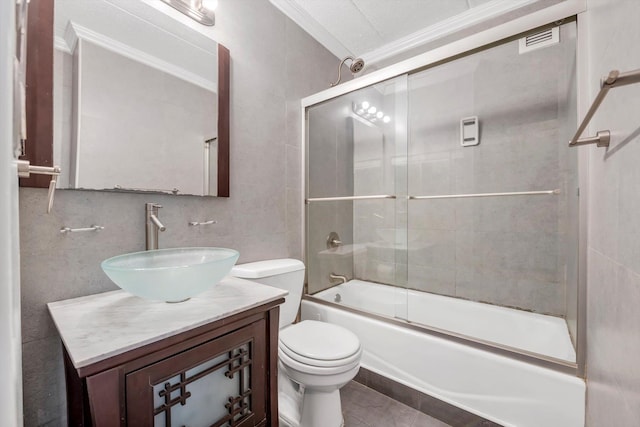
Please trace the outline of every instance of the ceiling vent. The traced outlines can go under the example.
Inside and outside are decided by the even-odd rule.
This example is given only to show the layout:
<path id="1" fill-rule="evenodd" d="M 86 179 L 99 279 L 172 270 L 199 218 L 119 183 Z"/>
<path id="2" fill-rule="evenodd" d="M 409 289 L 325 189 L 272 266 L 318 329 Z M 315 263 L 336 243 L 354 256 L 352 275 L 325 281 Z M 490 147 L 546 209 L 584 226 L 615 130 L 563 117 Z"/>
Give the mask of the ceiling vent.
<path id="1" fill-rule="evenodd" d="M 520 39 L 519 40 L 519 53 L 521 54 L 553 45 L 558 44 L 560 41 L 559 27 L 553 27 L 537 33 L 529 35 Z"/>

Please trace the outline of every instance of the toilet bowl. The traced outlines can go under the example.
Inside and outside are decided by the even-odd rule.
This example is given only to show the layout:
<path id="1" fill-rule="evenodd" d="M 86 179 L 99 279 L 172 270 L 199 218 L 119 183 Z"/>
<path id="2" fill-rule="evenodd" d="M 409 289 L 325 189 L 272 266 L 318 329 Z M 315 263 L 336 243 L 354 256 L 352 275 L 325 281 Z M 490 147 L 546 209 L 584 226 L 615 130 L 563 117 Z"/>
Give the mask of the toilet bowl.
<path id="1" fill-rule="evenodd" d="M 288 379 L 305 387 L 299 425 L 303 427 L 339 426 L 343 425 L 339 390 L 355 377 L 359 369 L 362 350 L 358 338 L 351 332 L 339 326 L 317 321 L 307 320 L 281 330 L 279 341 L 279 365 Z"/>
<path id="2" fill-rule="evenodd" d="M 281 308 L 278 357 L 279 405 L 280 424 L 284 427 L 340 427 L 344 425 L 341 408 L 340 389 L 355 377 L 359 369 L 362 350 L 358 337 L 350 331 L 340 326 L 318 321 L 307 320 L 293 325 L 298 309 L 302 293 L 304 277 L 304 264 L 298 260 L 288 259 L 280 259 L 237 265 L 232 270 L 231 275 L 288 290 L 289 294 Z"/>

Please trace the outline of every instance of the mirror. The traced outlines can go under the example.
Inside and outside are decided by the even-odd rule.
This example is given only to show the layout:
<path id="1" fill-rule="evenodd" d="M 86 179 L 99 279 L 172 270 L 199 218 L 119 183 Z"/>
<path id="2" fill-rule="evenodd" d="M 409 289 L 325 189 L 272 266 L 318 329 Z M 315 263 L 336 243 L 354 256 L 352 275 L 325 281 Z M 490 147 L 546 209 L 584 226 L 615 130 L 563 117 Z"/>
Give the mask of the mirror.
<path id="1" fill-rule="evenodd" d="M 145 192 L 210 196 L 228 196 L 229 110 L 228 74 L 229 62 L 228 51 L 201 32 L 175 19 L 159 9 L 169 6 L 144 0 L 55 0 L 53 96 L 53 163 L 61 166 L 63 172 L 58 180 L 58 188 Z"/>

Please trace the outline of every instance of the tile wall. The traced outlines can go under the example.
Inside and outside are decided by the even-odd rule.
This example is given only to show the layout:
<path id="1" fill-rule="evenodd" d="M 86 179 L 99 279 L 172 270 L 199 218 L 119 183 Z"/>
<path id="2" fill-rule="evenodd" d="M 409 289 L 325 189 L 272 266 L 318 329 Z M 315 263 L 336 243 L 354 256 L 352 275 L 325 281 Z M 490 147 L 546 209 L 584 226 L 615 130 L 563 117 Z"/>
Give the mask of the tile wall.
<path id="1" fill-rule="evenodd" d="M 409 195 L 420 196 L 531 191 L 560 189 L 560 196 L 532 196 L 418 200 L 409 201 L 406 212 L 397 212 L 396 221 L 382 223 L 373 215 L 358 215 L 355 242 L 367 242 L 366 255 L 356 258 L 356 272 L 362 272 L 362 279 L 405 286 L 415 289 L 564 317 L 569 309 L 575 312 L 577 292 L 567 296 L 566 281 L 575 279 L 576 262 L 569 260 L 569 240 L 577 240 L 568 212 L 577 206 L 576 190 L 577 158 L 564 144 L 575 125 L 575 106 L 568 103 L 575 81 L 575 23 L 569 23 L 561 28 L 560 44 L 520 55 L 517 40 L 409 76 L 409 112 L 408 159 L 403 164 L 395 153 L 388 153 L 383 161 L 394 164 L 394 177 L 408 176 Z M 475 115 L 479 116 L 480 146 L 460 146 L 460 119 Z M 380 232 L 395 225 L 399 230 L 408 225 L 406 249 L 385 241 Z M 356 188 L 369 188 L 375 180 L 356 166 Z M 366 140 L 355 140 L 357 150 Z"/>
<path id="2" fill-rule="evenodd" d="M 330 102 L 309 111 L 308 184 L 309 198 L 325 198 L 353 195 L 353 149 L 351 123 Z M 330 201 L 328 202 L 313 202 L 307 205 L 308 227 L 306 242 L 307 248 L 309 293 L 314 293 L 331 286 L 330 274 L 353 276 L 353 253 L 352 248 L 353 224 L 352 220 L 353 210 L 353 201 Z M 335 249 L 327 247 L 327 238 L 332 231 L 337 233 L 343 245 Z"/>
<path id="3" fill-rule="evenodd" d="M 640 84 L 616 89 L 610 92 L 590 125 L 590 135 L 598 130 L 609 129 L 612 133 L 611 147 L 607 150 L 592 146 L 583 148 L 589 155 L 589 195 L 587 301 L 587 423 L 588 427 L 611 426 L 635 426 L 640 418 L 640 366 L 637 361 L 640 350 L 640 222 L 637 215 L 640 208 L 640 114 Z M 640 3 L 636 0 L 589 0 L 585 21 L 586 52 L 588 61 L 587 81 L 590 92 L 586 98 L 588 103 L 596 95 L 600 78 L 613 69 L 628 71 L 640 69 L 640 52 L 637 47 L 640 43 Z"/>

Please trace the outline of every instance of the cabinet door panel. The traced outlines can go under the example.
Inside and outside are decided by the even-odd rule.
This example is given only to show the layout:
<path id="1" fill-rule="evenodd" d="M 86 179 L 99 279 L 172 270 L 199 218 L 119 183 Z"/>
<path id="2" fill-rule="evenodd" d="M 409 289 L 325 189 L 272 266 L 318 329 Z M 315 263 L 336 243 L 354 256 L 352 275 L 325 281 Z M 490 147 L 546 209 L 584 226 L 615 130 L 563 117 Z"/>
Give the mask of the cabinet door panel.
<path id="1" fill-rule="evenodd" d="M 265 335 L 266 326 L 265 321 L 261 320 L 229 334 L 128 374 L 126 378 L 127 422 L 129 426 L 180 427 L 238 427 L 259 425 L 265 419 L 266 347 Z"/>

